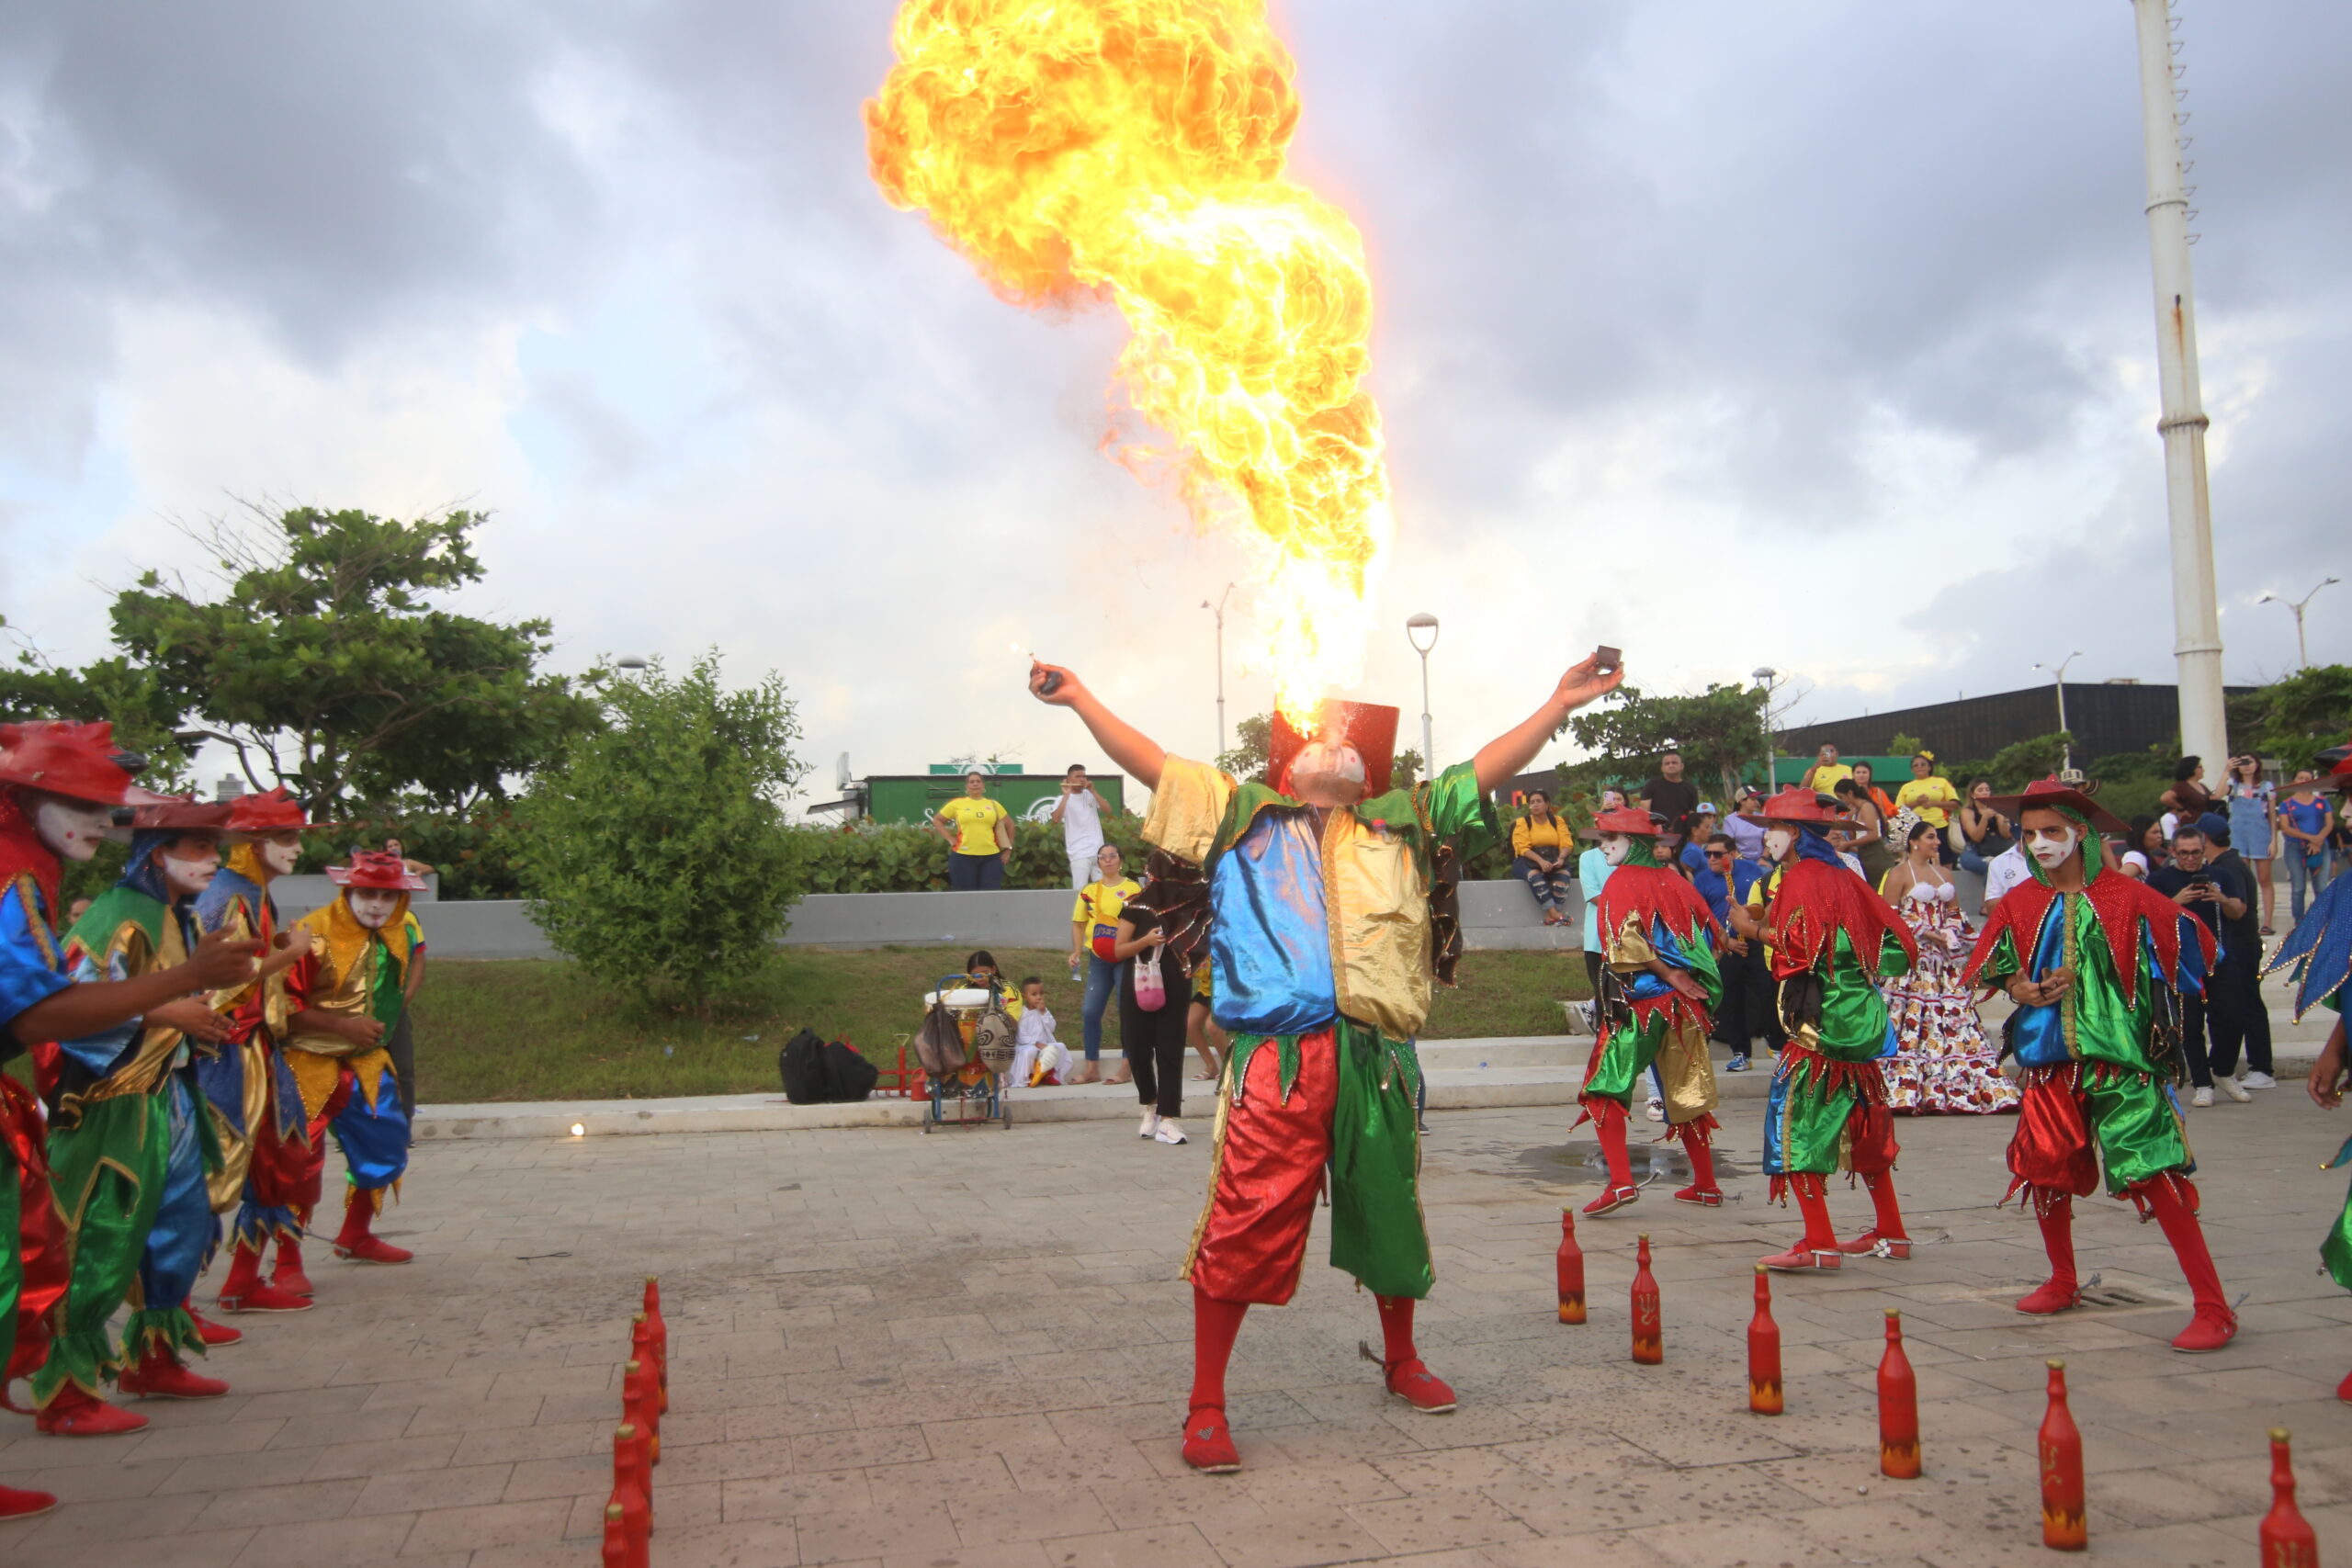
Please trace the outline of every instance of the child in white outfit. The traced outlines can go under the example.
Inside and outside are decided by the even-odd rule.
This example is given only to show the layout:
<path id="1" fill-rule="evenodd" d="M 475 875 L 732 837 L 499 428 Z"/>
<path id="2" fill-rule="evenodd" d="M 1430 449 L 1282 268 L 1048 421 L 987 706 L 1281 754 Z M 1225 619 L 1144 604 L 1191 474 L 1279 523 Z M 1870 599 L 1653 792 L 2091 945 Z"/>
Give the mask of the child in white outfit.
<path id="1" fill-rule="evenodd" d="M 1023 1015 L 1018 1019 L 1014 1056 L 1007 1082 L 1008 1089 L 1059 1085 L 1069 1058 L 1069 1051 L 1055 1039 L 1056 1021 L 1046 1004 L 1042 979 L 1034 976 L 1024 979 L 1022 986 Z"/>

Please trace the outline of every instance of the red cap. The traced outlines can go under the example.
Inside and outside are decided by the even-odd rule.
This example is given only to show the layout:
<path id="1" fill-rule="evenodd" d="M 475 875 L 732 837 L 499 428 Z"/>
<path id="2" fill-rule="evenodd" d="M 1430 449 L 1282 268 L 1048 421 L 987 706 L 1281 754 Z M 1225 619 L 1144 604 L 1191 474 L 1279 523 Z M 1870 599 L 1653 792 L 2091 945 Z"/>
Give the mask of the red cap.
<path id="1" fill-rule="evenodd" d="M 1777 822 L 1792 825 L 1811 825 L 1822 827 L 1853 826 L 1852 819 L 1836 813 L 1824 807 L 1815 792 L 1797 785 L 1788 785 L 1766 800 L 1757 809 L 1738 814 L 1749 822 Z"/>
<path id="2" fill-rule="evenodd" d="M 332 882 L 344 887 L 401 891 L 418 891 L 425 889 L 427 885 L 423 879 L 409 873 L 401 857 L 387 852 L 363 851 L 353 853 L 349 866 L 327 868 L 326 874 Z"/>
<path id="3" fill-rule="evenodd" d="M 131 824 L 134 830 L 176 829 L 181 830 L 225 830 L 232 810 L 231 803 L 209 803 L 189 799 L 137 807 Z"/>
<path id="4" fill-rule="evenodd" d="M 1288 793 L 1291 764 L 1314 739 L 1351 745 L 1363 759 L 1366 771 L 1366 799 L 1384 794 L 1390 788 L 1399 710 L 1394 707 L 1328 698 L 1319 705 L 1316 732 L 1312 737 L 1299 733 L 1280 711 L 1273 716 L 1269 748 L 1269 777 L 1274 788 Z"/>
<path id="5" fill-rule="evenodd" d="M 0 784 L 18 785 L 87 803 L 108 806 L 153 804 L 171 798 L 137 787 L 131 781 L 146 759 L 116 747 L 110 724 L 45 720 L 0 725 Z"/>

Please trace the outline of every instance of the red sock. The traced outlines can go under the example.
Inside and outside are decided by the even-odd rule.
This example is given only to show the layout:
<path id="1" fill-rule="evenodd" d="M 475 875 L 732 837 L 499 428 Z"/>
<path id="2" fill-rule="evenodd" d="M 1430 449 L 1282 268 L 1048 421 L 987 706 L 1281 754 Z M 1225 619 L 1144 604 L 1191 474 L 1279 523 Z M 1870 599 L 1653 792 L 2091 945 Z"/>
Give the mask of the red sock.
<path id="1" fill-rule="evenodd" d="M 2042 1204 L 2038 1219 L 2046 1251 L 2052 1266 L 2052 1280 L 2065 1291 L 2072 1292 L 2078 1287 L 2075 1259 L 2071 1236 L 2071 1195 L 2062 1193 Z"/>
<path id="2" fill-rule="evenodd" d="M 2227 1312 L 2227 1298 L 2212 1261 L 2195 1213 L 2181 1193 L 2188 1181 L 2167 1174 L 2154 1179 L 2136 1189 L 2154 1215 L 2175 1252 L 2199 1311 Z"/>
<path id="3" fill-rule="evenodd" d="M 1412 1335 L 1416 1303 L 1412 1297 L 1375 1295 L 1383 1330 L 1385 1364 L 1391 1368 L 1419 1358 Z"/>
<path id="4" fill-rule="evenodd" d="M 1226 1301 L 1211 1297 L 1195 1285 L 1195 1374 L 1191 1401 L 1192 1409 L 1209 1407 L 1223 1410 L 1226 1402 L 1225 1375 L 1235 1340 L 1249 1306 L 1246 1303 Z"/>
<path id="5" fill-rule="evenodd" d="M 241 1243 L 234 1247 L 230 1271 L 220 1292 L 222 1296 L 234 1300 L 242 1298 L 259 1283 L 261 1257 L 258 1250 Z"/>
<path id="6" fill-rule="evenodd" d="M 1692 1172 L 1692 1187 L 1702 1192 L 1715 1190 L 1717 1184 L 1713 1160 L 1710 1135 L 1702 1129 L 1691 1127 L 1683 1129 L 1681 1138 Z"/>
<path id="7" fill-rule="evenodd" d="M 1596 1132 L 1604 1155 L 1610 1186 L 1614 1190 L 1633 1186 L 1630 1169 L 1627 1126 L 1629 1114 L 1627 1108 L 1612 1100 L 1600 1100 L 1595 1117 Z"/>
<path id="8" fill-rule="evenodd" d="M 1804 1221 L 1804 1235 L 1800 1247 L 1814 1251 L 1827 1251 L 1836 1248 L 1836 1235 L 1827 1206 L 1823 1179 L 1818 1174 L 1800 1173 L 1791 1178 L 1791 1186 Z"/>
<path id="9" fill-rule="evenodd" d="M 1890 1172 L 1882 1172 L 1864 1177 L 1864 1180 L 1874 1207 L 1874 1230 L 1881 1238 L 1907 1239 Z"/>

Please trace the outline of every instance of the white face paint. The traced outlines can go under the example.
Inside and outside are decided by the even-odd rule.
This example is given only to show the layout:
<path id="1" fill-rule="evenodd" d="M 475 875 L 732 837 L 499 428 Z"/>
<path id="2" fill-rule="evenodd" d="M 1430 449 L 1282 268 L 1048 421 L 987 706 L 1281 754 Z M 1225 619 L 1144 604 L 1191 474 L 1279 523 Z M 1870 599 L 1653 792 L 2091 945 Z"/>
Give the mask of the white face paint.
<path id="1" fill-rule="evenodd" d="M 346 897 L 355 918 L 365 927 L 371 930 L 380 929 L 391 918 L 402 896 L 398 891 L 372 888 L 353 888 L 346 890 Z"/>
<path id="2" fill-rule="evenodd" d="M 34 830 L 41 842 L 62 860 L 82 862 L 92 859 L 111 828 L 112 807 L 57 797 L 40 799 L 34 811 Z"/>
<path id="3" fill-rule="evenodd" d="M 168 889 L 175 897 L 200 894 L 218 872 L 220 863 L 217 842 L 200 839 L 184 839 L 159 851 L 164 879 Z"/>
<path id="4" fill-rule="evenodd" d="M 1328 743 L 1317 740 L 1306 747 L 1294 761 L 1291 771 L 1291 794 L 1313 806 L 1348 806 L 1361 801 L 1364 796 L 1367 776 L 1364 761 L 1355 749 L 1343 743 Z"/>
<path id="5" fill-rule="evenodd" d="M 2068 827 L 2058 829 L 2027 829 L 2028 851 L 2044 870 L 2055 869 L 2072 856 L 2078 841 L 2078 835 L 2075 828 Z"/>
<path id="6" fill-rule="evenodd" d="M 1605 862 L 1612 867 L 1622 865 L 1627 857 L 1630 850 L 1630 841 L 1626 835 L 1611 833 L 1602 834 L 1600 844 Z"/>
<path id="7" fill-rule="evenodd" d="M 1769 857 L 1776 863 L 1787 860 L 1798 837 L 1796 831 L 1786 828 L 1774 827 L 1766 829 L 1764 843 Z"/>
<path id="8" fill-rule="evenodd" d="M 289 835 L 282 841 L 277 838 L 263 839 L 258 845 L 260 859 L 273 876 L 291 874 L 300 860 L 301 850 L 299 835 Z"/>

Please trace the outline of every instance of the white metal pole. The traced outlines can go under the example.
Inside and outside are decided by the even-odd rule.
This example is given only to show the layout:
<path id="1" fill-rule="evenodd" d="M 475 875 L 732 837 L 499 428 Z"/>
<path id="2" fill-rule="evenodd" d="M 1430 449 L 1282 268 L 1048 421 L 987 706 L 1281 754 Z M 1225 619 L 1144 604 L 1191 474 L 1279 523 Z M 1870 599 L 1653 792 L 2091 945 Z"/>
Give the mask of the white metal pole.
<path id="1" fill-rule="evenodd" d="M 1432 728 L 1430 709 L 1429 651 L 1420 649 L 1421 671 L 1423 678 L 1423 711 L 1421 716 L 1422 739 L 1423 742 L 1421 776 L 1424 781 L 1431 779 L 1434 773 Z"/>
<path id="2" fill-rule="evenodd" d="M 2205 447 L 2208 420 L 2200 406 L 2188 231 L 2179 128 L 2169 0 L 2134 0 L 2143 94 L 2143 134 L 2162 399 L 2160 431 L 2165 448 L 2173 581 L 2178 703 L 2183 753 L 2211 758 L 2226 754 L 2226 731 Z"/>

